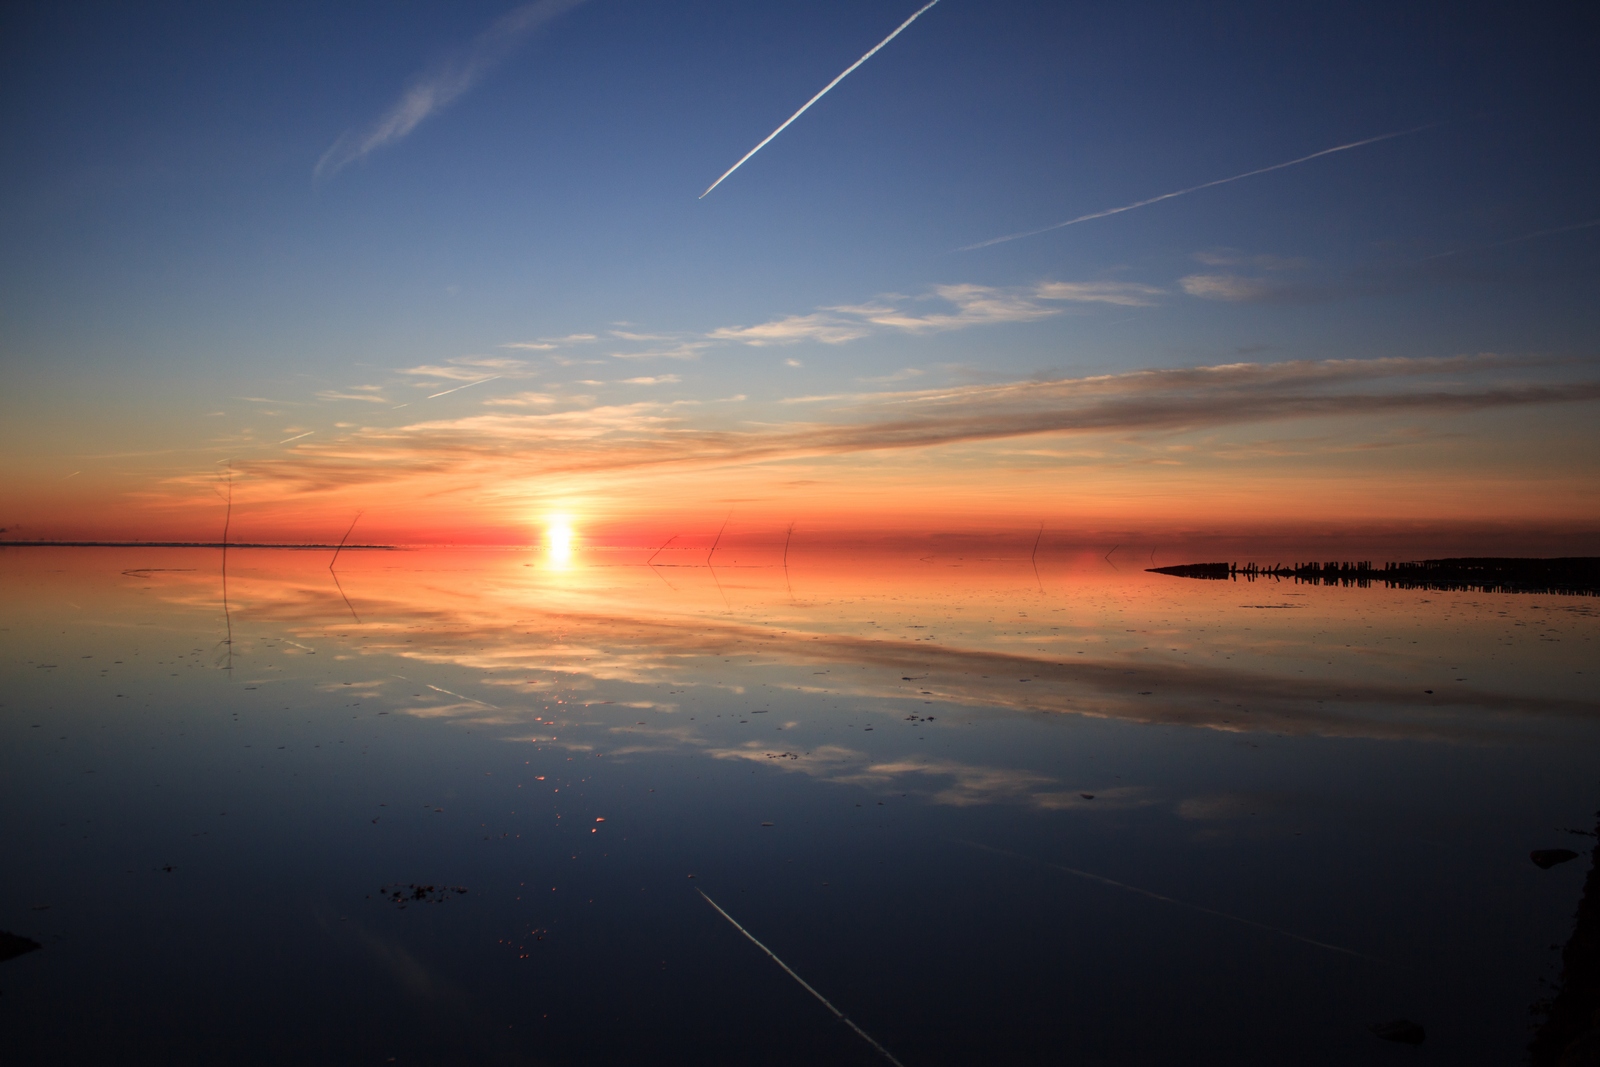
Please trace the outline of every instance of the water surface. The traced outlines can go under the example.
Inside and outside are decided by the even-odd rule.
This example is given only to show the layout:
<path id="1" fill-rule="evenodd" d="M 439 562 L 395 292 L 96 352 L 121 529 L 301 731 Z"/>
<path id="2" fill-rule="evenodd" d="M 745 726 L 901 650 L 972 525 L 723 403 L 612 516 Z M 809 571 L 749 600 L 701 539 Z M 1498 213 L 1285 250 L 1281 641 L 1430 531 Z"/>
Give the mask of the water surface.
<path id="1" fill-rule="evenodd" d="M 843 552 L 645 568 L 642 555 L 449 550 L 345 553 L 330 573 L 325 552 L 229 551 L 194 549 L 12 549 L 0 555 L 3 662 L 0 926 L 45 946 L 0 966 L 0 1013 L 20 1063 L 885 1063 L 705 901 L 702 890 L 907 1067 L 938 1064 L 1384 1063 L 1420 1054 L 1450 1064 L 1513 1063 L 1522 1054 L 1582 886 L 1585 860 L 1537 869 L 1530 848 L 1583 850 L 1600 790 L 1600 711 L 1593 688 L 1600 605 L 1594 598 L 1193 581 L 1111 567 L 1098 553 L 1045 561 Z M 1402 1017 L 1427 1028 L 1421 1051 L 1376 1039 L 1368 1027 Z"/>

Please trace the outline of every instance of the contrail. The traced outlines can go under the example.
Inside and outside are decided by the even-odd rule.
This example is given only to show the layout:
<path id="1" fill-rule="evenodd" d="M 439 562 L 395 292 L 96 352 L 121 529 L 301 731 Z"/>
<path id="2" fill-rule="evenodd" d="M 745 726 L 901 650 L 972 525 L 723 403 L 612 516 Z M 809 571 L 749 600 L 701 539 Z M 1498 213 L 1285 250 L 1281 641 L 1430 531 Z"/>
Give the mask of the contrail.
<path id="1" fill-rule="evenodd" d="M 895 1057 L 811 986 L 778 957 L 701 890 L 696 891 L 721 915 L 784 970 L 791 977 L 819 1001 L 837 1018 L 848 1026 L 895 1067 L 905 1067 Z"/>
<path id="2" fill-rule="evenodd" d="M 307 432 L 296 435 L 278 442 L 281 443 L 286 443 L 300 439 L 306 436 L 312 435 L 316 431 L 307 431 Z"/>
<path id="3" fill-rule="evenodd" d="M 1329 148 L 1285 162 L 1261 168 L 1150 198 L 1126 205 L 1084 215 L 1043 228 L 999 237 L 959 248 L 957 251 L 969 251 L 1041 234 L 1076 224 L 1125 212 L 1205 189 L 1290 167 L 1328 155 L 1419 132 L 1435 127 L 1437 122 L 1409 129 L 1393 132 Z"/>
<path id="4" fill-rule="evenodd" d="M 1388 961 L 1360 952 L 1312 939 L 1287 930 L 1213 909 L 1172 898 L 1088 872 L 1052 863 L 1042 863 L 1047 867 L 1085 879 L 1125 890 L 1155 900 L 1180 906 L 1270 932 L 1334 952 L 1369 960 L 1388 965 Z M 1017 859 L 1029 858 L 1015 853 L 970 841 L 956 840 L 957 843 Z"/>
<path id="5" fill-rule="evenodd" d="M 1570 232 L 1600 226 L 1600 219 L 1592 219 L 1587 221 L 1570 225 L 1536 231 L 1532 233 L 1490 244 L 1444 252 L 1425 258 L 1422 262 L 1480 251 L 1488 250 L 1533 240 L 1541 237 Z"/>
<path id="6" fill-rule="evenodd" d="M 885 38 L 830 82 L 776 129 L 747 153 L 706 189 L 698 199 L 702 199 L 786 128 L 841 81 L 902 32 L 939 0 L 930 0 Z"/>
<path id="7" fill-rule="evenodd" d="M 421 122 L 444 109 L 475 86 L 494 67 L 506 59 L 525 38 L 546 23 L 581 4 L 585 0 L 534 0 L 511 10 L 485 29 L 471 44 L 445 57 L 442 61 L 418 76 L 395 104 L 371 126 L 361 133 L 345 132 L 329 147 L 312 170 L 315 181 L 330 178 L 345 167 L 379 148 L 406 137 Z"/>
<path id="8" fill-rule="evenodd" d="M 445 395 L 489 381 L 499 379 L 501 375 L 494 375 L 442 391 L 434 394 L 431 394 L 424 399 L 430 399 Z"/>

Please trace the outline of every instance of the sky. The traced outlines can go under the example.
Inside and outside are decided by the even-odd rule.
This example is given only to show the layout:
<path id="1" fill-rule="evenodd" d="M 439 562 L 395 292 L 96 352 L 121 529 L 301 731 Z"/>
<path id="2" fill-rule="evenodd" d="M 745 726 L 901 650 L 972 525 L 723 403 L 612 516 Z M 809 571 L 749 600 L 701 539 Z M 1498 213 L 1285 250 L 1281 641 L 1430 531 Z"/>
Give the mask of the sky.
<path id="1" fill-rule="evenodd" d="M 1521 530 L 1581 549 L 1600 543 L 1600 136 L 1596 14 L 1582 4 L 1075 4 L 1055 2 L 538 0 L 534 2 L 10 5 L 0 17 L 0 305 L 0 523 L 6 539 L 217 539 L 335 541 L 358 513 L 364 538 L 399 543 L 537 543 L 556 523 L 593 541 L 644 542 L 690 525 L 917 532 L 1048 528 L 1092 537 L 1271 529 Z M 897 34 L 763 145 L 761 140 L 899 27 Z"/>

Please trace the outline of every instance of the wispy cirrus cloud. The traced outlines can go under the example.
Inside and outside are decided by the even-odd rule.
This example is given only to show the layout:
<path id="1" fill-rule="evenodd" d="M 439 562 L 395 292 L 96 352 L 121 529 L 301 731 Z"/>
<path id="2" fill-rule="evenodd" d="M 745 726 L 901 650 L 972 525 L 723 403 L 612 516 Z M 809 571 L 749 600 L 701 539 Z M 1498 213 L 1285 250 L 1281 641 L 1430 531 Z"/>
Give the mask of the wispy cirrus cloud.
<path id="1" fill-rule="evenodd" d="M 407 368 L 397 368 L 396 373 L 417 378 L 464 382 L 484 379 L 486 370 L 495 372 L 496 376 L 510 376 L 516 374 L 526 373 L 527 365 L 524 361 L 497 357 L 458 357 L 447 361 L 443 364 L 424 364 Z M 420 387 L 430 387 L 432 383 L 421 383 Z"/>
<path id="2" fill-rule="evenodd" d="M 1044 281 L 1035 285 L 1005 288 L 966 283 L 942 285 L 918 298 L 889 295 L 864 304 L 826 306 L 806 315 L 791 315 L 756 325 L 720 327 L 706 335 L 710 340 L 734 342 L 757 347 L 812 341 L 840 345 L 885 330 L 917 334 L 943 332 L 978 326 L 1037 321 L 1061 314 L 1061 303 L 1104 304 L 1126 307 L 1152 306 L 1163 290 L 1139 283 L 1107 281 L 1083 282 Z"/>
<path id="3" fill-rule="evenodd" d="M 313 171 L 314 179 L 327 179 L 377 149 L 404 138 L 429 117 L 440 112 L 471 89 L 496 66 L 507 58 L 531 33 L 557 17 L 580 5 L 585 0 L 537 0 L 515 8 L 498 19 L 466 46 L 457 50 L 417 76 L 392 107 L 364 131 L 343 133 L 320 158 Z"/>
<path id="4" fill-rule="evenodd" d="M 332 401 L 355 401 L 379 404 L 386 404 L 390 402 L 382 395 L 380 386 L 372 385 L 351 387 L 348 391 L 331 390 L 322 390 L 315 394 L 319 400 Z"/>
<path id="5" fill-rule="evenodd" d="M 255 462 L 251 474 L 294 493 L 446 473 L 461 477 L 513 470 L 521 477 L 632 472 L 661 468 L 701 469 L 870 452 L 940 447 L 1042 436 L 1159 434 L 1295 419 L 1336 419 L 1388 414 L 1447 414 L 1600 400 L 1600 380 L 1534 380 L 1541 363 L 1488 355 L 1419 359 L 1395 358 L 1253 363 L 1147 370 L 1120 374 L 795 398 L 790 404 L 806 404 L 803 418 L 736 418 L 739 410 L 682 400 L 584 406 L 590 400 L 525 404 L 560 410 L 497 410 L 457 419 L 432 420 L 394 428 L 367 428 L 339 439 L 299 445 L 289 457 Z"/>

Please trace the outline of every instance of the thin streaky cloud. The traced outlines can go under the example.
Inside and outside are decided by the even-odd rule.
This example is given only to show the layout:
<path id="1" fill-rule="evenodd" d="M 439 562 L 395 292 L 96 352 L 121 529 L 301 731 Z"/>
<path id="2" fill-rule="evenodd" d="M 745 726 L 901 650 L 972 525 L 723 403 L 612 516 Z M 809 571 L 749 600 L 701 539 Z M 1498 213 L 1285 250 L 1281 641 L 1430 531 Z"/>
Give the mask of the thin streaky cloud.
<path id="1" fill-rule="evenodd" d="M 530 32 L 579 5 L 586 0 L 539 0 L 517 7 L 494 22 L 471 43 L 417 77 L 399 100 L 370 127 L 359 133 L 345 132 L 327 149 L 314 168 L 313 177 L 319 180 L 332 177 L 345 167 L 377 149 L 404 138 L 426 119 L 442 110 L 475 86 L 488 72 L 508 57 Z"/>
<path id="2" fill-rule="evenodd" d="M 493 375 L 439 392 L 429 395 L 424 399 L 431 399 L 465 389 L 480 384 L 490 381 L 499 379 L 502 375 Z"/>
<path id="3" fill-rule="evenodd" d="M 315 431 L 307 431 L 282 440 L 278 444 L 288 443 L 311 435 L 315 433 Z"/>
<path id="4" fill-rule="evenodd" d="M 369 427 L 347 437 L 299 450 L 291 459 L 251 461 L 252 476 L 294 493 L 397 481 L 412 477 L 488 475 L 510 463 L 525 477 L 615 474 L 666 469 L 707 469 L 818 457 L 996 442 L 1040 435 L 1158 435 L 1249 424 L 1405 414 L 1447 416 L 1474 412 L 1600 401 L 1600 379 L 1507 384 L 1497 380 L 1508 370 L 1533 371 L 1546 363 L 1492 355 L 1456 357 L 1355 359 L 1157 369 L 1118 374 L 808 398 L 832 406 L 799 420 L 747 421 L 732 426 L 680 402 L 616 404 L 541 413 L 489 413 L 391 428 Z"/>
<path id="5" fill-rule="evenodd" d="M 1426 257 L 1423 262 L 1498 248 L 1533 240 L 1544 237 L 1600 226 L 1600 218 L 1570 225 L 1546 229 L 1490 244 L 1449 251 Z"/>
<path id="6" fill-rule="evenodd" d="M 749 159 L 791 124 L 847 76 L 854 71 L 907 28 L 924 13 L 936 4 L 939 0 L 931 0 L 915 12 L 886 37 L 831 81 L 777 128 L 747 153 L 707 188 L 698 199 L 703 199 Z"/>
<path id="7" fill-rule="evenodd" d="M 1133 210 L 1209 188 L 1298 165 L 1321 157 L 1420 132 L 1435 127 L 1437 122 L 1409 129 L 1393 132 L 1321 150 L 1295 159 L 1153 197 L 1122 206 L 1091 213 L 1038 229 L 1002 236 L 959 248 L 957 251 L 970 251 L 1041 234 L 1085 222 Z"/>

